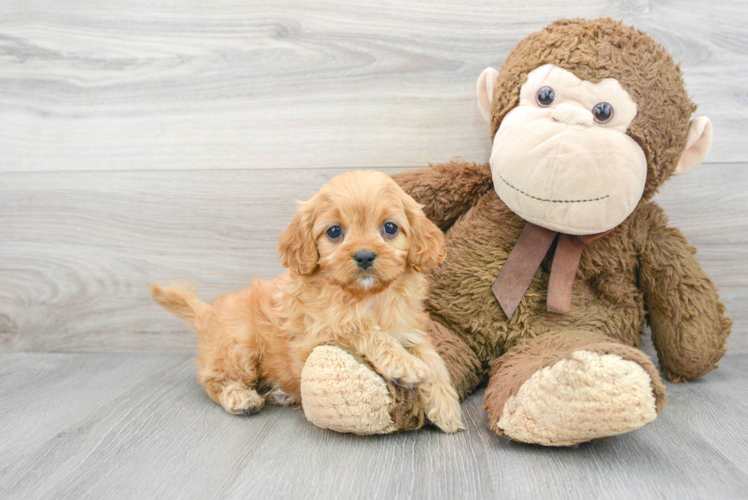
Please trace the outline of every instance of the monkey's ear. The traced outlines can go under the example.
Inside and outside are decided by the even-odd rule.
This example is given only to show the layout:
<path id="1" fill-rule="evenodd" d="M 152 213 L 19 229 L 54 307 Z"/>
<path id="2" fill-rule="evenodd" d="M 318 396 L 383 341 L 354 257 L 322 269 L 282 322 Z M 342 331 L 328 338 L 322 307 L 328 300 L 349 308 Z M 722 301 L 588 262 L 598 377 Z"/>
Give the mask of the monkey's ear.
<path id="1" fill-rule="evenodd" d="M 290 269 L 300 275 L 307 275 L 312 273 L 317 265 L 319 257 L 316 244 L 312 234 L 313 218 L 311 204 L 307 202 L 300 205 L 299 209 L 286 230 L 281 234 L 278 244 L 278 252 L 283 266 Z"/>
<path id="2" fill-rule="evenodd" d="M 711 146 L 713 132 L 711 123 L 708 117 L 704 116 L 692 120 L 688 131 L 686 148 L 682 154 L 678 164 L 673 175 L 679 175 L 687 173 L 700 164 L 706 156 Z"/>
<path id="3" fill-rule="evenodd" d="M 482 116 L 490 125 L 491 121 L 493 92 L 499 73 L 497 70 L 489 67 L 482 72 L 477 82 L 477 89 L 478 103 Z"/>

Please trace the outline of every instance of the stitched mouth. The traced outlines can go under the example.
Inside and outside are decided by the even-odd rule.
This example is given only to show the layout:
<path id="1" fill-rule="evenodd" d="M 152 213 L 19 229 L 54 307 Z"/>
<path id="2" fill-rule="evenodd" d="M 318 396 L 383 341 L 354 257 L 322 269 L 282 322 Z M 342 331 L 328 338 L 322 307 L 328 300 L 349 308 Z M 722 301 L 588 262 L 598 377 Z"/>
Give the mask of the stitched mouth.
<path id="1" fill-rule="evenodd" d="M 508 186 L 514 190 L 530 198 L 535 199 L 541 201 L 555 203 L 579 203 L 599 201 L 605 199 L 609 197 L 609 195 L 605 195 L 600 197 L 588 199 L 576 200 L 562 200 L 546 199 L 538 197 L 531 195 L 516 187 L 504 179 L 498 171 L 497 174 L 502 181 Z"/>

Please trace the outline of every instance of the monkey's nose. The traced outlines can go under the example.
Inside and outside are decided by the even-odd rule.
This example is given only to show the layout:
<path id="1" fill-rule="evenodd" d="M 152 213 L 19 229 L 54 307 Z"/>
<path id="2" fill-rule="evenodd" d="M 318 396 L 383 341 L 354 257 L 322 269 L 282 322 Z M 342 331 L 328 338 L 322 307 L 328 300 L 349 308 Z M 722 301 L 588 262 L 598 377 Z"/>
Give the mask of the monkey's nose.
<path id="1" fill-rule="evenodd" d="M 568 103 L 560 103 L 554 110 L 551 116 L 554 120 L 571 125 L 577 124 L 589 127 L 593 125 L 594 119 L 592 112 L 585 109 L 579 106 Z"/>
<path id="2" fill-rule="evenodd" d="M 361 269 L 365 270 L 372 266 L 376 257 L 375 253 L 367 250 L 363 250 L 356 253 L 353 257 L 357 264 Z"/>

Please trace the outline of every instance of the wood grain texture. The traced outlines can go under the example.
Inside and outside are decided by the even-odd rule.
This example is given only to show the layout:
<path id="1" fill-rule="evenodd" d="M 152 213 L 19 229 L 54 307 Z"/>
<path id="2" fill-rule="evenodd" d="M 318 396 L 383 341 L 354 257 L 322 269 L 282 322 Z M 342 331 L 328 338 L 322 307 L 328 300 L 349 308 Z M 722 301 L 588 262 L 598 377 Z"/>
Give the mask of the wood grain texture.
<path id="1" fill-rule="evenodd" d="M 75 423 L 79 418 L 108 404 L 115 405 L 122 404 L 124 394 L 133 387 L 150 383 L 162 373 L 176 365 L 183 366 L 189 355 L 163 355 L 144 353 L 137 355 L 92 355 L 86 354 L 62 356 L 44 353 L 24 353 L 12 356 L 3 356 L 0 374 L 0 426 L 3 438 L 0 442 L 0 471 L 22 456 L 35 446 L 51 441 L 59 440 L 63 443 L 69 434 L 85 434 L 86 428 L 75 427 Z"/>
<path id="2" fill-rule="evenodd" d="M 294 200 L 307 198 L 340 170 L 330 169 L 274 170 L 0 173 L 0 351 L 117 352 L 139 350 L 170 352 L 193 352 L 195 339 L 186 326 L 150 301 L 148 284 L 153 281 L 164 283 L 187 281 L 196 283 L 204 300 L 247 286 L 252 277 L 270 278 L 283 271 L 276 257 L 276 240 L 296 210 Z M 706 164 L 686 176 L 673 179 L 657 197 L 669 212 L 672 220 L 700 248 L 699 259 L 715 281 L 736 325 L 728 345 L 737 352 L 748 349 L 748 202 L 748 177 L 743 174 L 746 164 Z"/>
<path id="3" fill-rule="evenodd" d="M 683 65 L 688 87 L 700 111 L 713 119 L 715 139 L 710 162 L 746 161 L 744 130 L 748 115 L 748 36 L 745 29 L 748 3 L 738 0 L 705 3 L 699 0 L 660 1 L 550 0 L 526 3 L 474 0 L 461 2 L 401 1 L 319 1 L 287 0 L 267 2 L 185 0 L 146 2 L 138 0 L 18 0 L 2 2 L 0 13 L 0 171 L 203 169 L 411 167 L 456 156 L 472 161 L 487 161 L 489 152 L 488 130 L 476 107 L 475 81 L 485 66 L 499 67 L 513 46 L 526 35 L 559 18 L 610 16 L 634 24 L 660 40 Z"/>
<path id="4" fill-rule="evenodd" d="M 327 1 L 75 0 L 7 0 L 0 9 L 0 499 L 173 498 L 563 498 L 744 498 L 748 482 L 748 435 L 745 431 L 748 337 L 748 150 L 744 138 L 748 115 L 748 3 L 742 1 L 544 0 L 535 2 Z M 632 23 L 659 39 L 682 64 L 690 94 L 714 125 L 715 138 L 708 164 L 668 183 L 656 198 L 695 246 L 736 323 L 721 368 L 688 385 L 668 385 L 670 405 L 654 424 L 615 439 L 571 449 L 538 448 L 505 441 L 488 431 L 481 390 L 463 403 L 468 431 L 450 437 L 433 430 L 368 438 L 326 432 L 309 425 L 301 412 L 272 407 L 253 417 L 232 417 L 210 401 L 194 380 L 192 333 L 149 300 L 147 283 L 189 280 L 199 284 L 203 299 L 246 286 L 251 277 L 271 277 L 282 271 L 275 255 L 276 239 L 294 212 L 294 199 L 306 199 L 337 172 L 370 167 L 391 173 L 455 157 L 486 162 L 490 149 L 488 130 L 475 105 L 475 79 L 486 66 L 498 67 L 518 40 L 557 18 L 610 16 Z"/>
<path id="5" fill-rule="evenodd" d="M 0 496 L 5 499 L 172 498 L 349 498 L 353 499 L 448 498 L 596 498 L 603 499 L 644 498 L 743 498 L 748 482 L 744 390 L 748 377 L 748 358 L 738 355 L 725 360 L 723 369 L 691 384 L 667 385 L 671 403 L 655 422 L 643 429 L 605 441 L 564 449 L 543 448 L 505 441 L 487 429 L 481 390 L 463 403 L 467 431 L 448 436 L 430 428 L 417 432 L 375 437 L 359 437 L 320 430 L 307 422 L 301 412 L 272 406 L 253 416 L 238 417 L 227 414 L 204 395 L 194 379 L 191 361 L 180 355 L 102 354 L 1 354 L 0 359 L 0 427 L 14 430 L 13 457 L 4 457 L 0 467 Z M 57 377 L 31 376 L 34 400 L 24 405 L 29 386 L 17 385 L 14 381 L 57 368 Z M 101 389 L 119 377 L 130 382 L 98 401 Z M 89 404 L 72 406 L 67 387 L 79 387 L 77 394 Z M 135 377 L 136 366 L 153 366 Z M 52 418 L 62 409 L 65 418 Z"/>

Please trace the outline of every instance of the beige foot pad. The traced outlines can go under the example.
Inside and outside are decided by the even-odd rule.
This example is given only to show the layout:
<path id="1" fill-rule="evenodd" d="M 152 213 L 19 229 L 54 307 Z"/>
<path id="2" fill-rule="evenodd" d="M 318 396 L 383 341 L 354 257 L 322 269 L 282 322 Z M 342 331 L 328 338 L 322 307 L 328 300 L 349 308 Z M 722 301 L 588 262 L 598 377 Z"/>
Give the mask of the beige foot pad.
<path id="1" fill-rule="evenodd" d="M 354 356 L 334 346 L 321 346 L 314 349 L 306 362 L 301 375 L 301 390 L 303 411 L 308 420 L 318 427 L 335 431 L 365 435 L 394 432 L 396 428 L 390 415 L 390 405 L 392 401 L 387 385 L 379 375 L 358 361 Z"/>
<path id="2" fill-rule="evenodd" d="M 582 350 L 572 353 L 573 359 L 566 359 L 533 374 L 520 388 L 515 396 L 511 396 L 506 402 L 497 425 L 503 434 L 514 440 L 550 446 L 568 446 L 598 438 L 611 436 L 635 430 L 654 420 L 657 415 L 650 377 L 638 363 L 610 354 L 603 355 Z"/>

